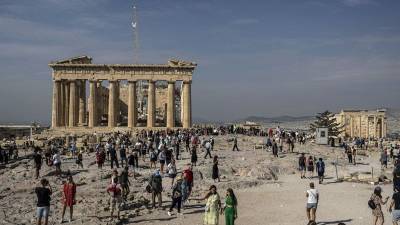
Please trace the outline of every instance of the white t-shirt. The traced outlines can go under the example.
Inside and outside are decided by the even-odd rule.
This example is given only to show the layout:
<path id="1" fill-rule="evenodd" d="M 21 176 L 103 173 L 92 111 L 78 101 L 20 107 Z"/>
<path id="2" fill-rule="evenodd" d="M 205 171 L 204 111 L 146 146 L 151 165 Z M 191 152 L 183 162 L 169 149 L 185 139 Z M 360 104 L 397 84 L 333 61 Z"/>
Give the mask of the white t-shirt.
<path id="1" fill-rule="evenodd" d="M 317 189 L 309 189 L 308 191 L 307 189 L 308 196 L 307 203 L 318 203 L 317 197 L 318 195 L 319 194 Z"/>

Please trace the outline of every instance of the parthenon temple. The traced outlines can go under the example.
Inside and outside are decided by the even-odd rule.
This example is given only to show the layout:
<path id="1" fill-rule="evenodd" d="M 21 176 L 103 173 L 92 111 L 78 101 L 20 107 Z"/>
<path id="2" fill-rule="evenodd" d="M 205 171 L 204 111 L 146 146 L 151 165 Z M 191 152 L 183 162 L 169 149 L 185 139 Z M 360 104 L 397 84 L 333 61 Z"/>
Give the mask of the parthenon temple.
<path id="1" fill-rule="evenodd" d="M 357 137 L 370 139 L 371 138 L 385 138 L 387 134 L 387 125 L 386 110 L 382 109 L 375 110 L 343 110 L 339 113 L 335 115 L 336 121 L 343 127 L 344 131 L 341 135 L 351 137 Z"/>
<path id="2" fill-rule="evenodd" d="M 100 128 L 111 130 L 115 128 L 124 127 L 131 129 L 140 127 L 153 128 L 157 127 L 174 128 L 181 127 L 189 129 L 192 125 L 192 113 L 191 90 L 192 76 L 196 65 L 195 63 L 176 60 L 169 60 L 167 64 L 93 64 L 91 58 L 86 55 L 49 63 L 52 70 L 53 87 L 52 104 L 52 129 L 67 129 L 65 130 Z M 107 85 L 108 87 L 103 86 L 103 82 Z M 179 108 L 180 114 L 176 113 Z M 87 98 L 87 89 L 89 89 Z"/>

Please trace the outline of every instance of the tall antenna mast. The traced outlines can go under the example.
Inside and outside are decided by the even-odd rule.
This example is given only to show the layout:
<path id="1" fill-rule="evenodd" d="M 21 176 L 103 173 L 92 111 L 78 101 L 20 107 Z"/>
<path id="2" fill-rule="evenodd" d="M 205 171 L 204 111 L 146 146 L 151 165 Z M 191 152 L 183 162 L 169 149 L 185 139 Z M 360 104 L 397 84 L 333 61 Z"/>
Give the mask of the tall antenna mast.
<path id="1" fill-rule="evenodd" d="M 138 63 L 139 57 L 139 41 L 138 24 L 137 11 L 135 1 L 133 1 L 133 20 L 131 24 L 133 29 L 134 39 L 133 38 L 134 56 L 134 63 Z"/>

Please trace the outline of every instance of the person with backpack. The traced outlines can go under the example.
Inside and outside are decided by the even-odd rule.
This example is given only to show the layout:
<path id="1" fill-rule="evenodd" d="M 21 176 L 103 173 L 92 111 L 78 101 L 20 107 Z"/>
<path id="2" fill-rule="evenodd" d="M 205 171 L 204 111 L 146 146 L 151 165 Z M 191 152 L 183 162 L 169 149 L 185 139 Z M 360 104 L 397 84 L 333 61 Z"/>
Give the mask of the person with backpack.
<path id="1" fill-rule="evenodd" d="M 171 198 L 172 196 L 172 202 L 171 206 L 168 211 L 168 215 L 171 216 L 172 216 L 171 212 L 176 205 L 177 207 L 178 214 L 181 214 L 182 193 L 182 181 L 183 183 L 182 175 L 179 175 L 175 183 L 172 188 L 172 193 Z"/>
<path id="2" fill-rule="evenodd" d="M 183 194 L 182 201 L 184 202 L 188 201 L 188 199 L 191 193 L 193 186 L 193 175 L 192 166 L 189 164 L 188 163 L 187 170 L 186 168 L 183 172 L 183 183 L 185 187 L 185 191 L 184 189 Z"/>
<path id="3" fill-rule="evenodd" d="M 322 184 L 324 178 L 325 168 L 325 164 L 322 158 L 319 158 L 318 162 L 316 164 L 316 168 L 319 180 L 319 184 Z"/>
<path id="4" fill-rule="evenodd" d="M 114 217 L 113 214 L 116 208 L 117 212 L 118 221 L 120 218 L 120 211 L 122 200 L 122 190 L 121 186 L 118 182 L 118 178 L 116 177 L 114 177 L 111 184 L 108 186 L 107 191 L 107 192 L 110 196 L 111 215 L 111 219 L 112 221 Z"/>
<path id="5" fill-rule="evenodd" d="M 306 208 L 307 217 L 309 221 L 308 225 L 309 224 L 315 224 L 316 218 L 316 213 L 319 201 L 319 193 L 317 189 L 316 190 L 315 185 L 312 181 L 309 185 L 310 189 L 309 188 L 306 192 L 307 201 Z"/>
<path id="6" fill-rule="evenodd" d="M 378 225 L 378 221 L 380 221 L 379 225 L 383 225 L 384 223 L 384 217 L 383 212 L 381 207 L 386 204 L 389 198 L 389 196 L 386 197 L 385 201 L 382 200 L 382 194 L 381 196 L 382 191 L 381 187 L 377 186 L 374 190 L 374 192 L 371 197 L 369 201 L 368 200 L 368 205 L 372 211 L 374 225 Z"/>
<path id="7" fill-rule="evenodd" d="M 150 184 L 152 196 L 152 207 L 155 208 L 156 208 L 156 198 L 158 198 L 158 205 L 161 209 L 162 205 L 162 193 L 163 189 L 162 184 L 162 179 L 159 168 L 157 169 L 154 174 L 150 177 Z"/>

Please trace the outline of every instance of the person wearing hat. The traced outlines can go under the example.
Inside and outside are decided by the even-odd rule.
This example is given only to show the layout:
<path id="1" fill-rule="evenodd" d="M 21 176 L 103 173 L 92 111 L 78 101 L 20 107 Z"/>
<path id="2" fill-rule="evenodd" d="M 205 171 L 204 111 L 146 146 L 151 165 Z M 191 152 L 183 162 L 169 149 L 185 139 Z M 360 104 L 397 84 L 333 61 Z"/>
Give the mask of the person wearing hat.
<path id="1" fill-rule="evenodd" d="M 374 218 L 373 219 L 374 225 L 378 225 L 376 224 L 383 225 L 384 223 L 384 217 L 383 212 L 381 207 L 386 204 L 389 198 L 389 196 L 386 197 L 384 202 L 382 199 L 383 198 L 381 194 L 382 192 L 382 191 L 381 187 L 377 186 L 374 190 L 374 192 L 371 197 L 370 199 L 372 200 L 375 206 L 376 207 L 372 209 L 372 214 Z M 380 223 L 377 222 L 380 221 Z"/>
<path id="2" fill-rule="evenodd" d="M 177 206 L 178 214 L 181 214 L 182 193 L 182 180 L 183 182 L 182 174 L 181 174 L 179 175 L 178 175 L 175 183 L 172 188 L 172 193 L 171 198 L 172 196 L 172 202 L 171 206 L 168 211 L 168 215 L 170 216 L 172 215 L 171 212 L 172 212 L 174 207 Z"/>

